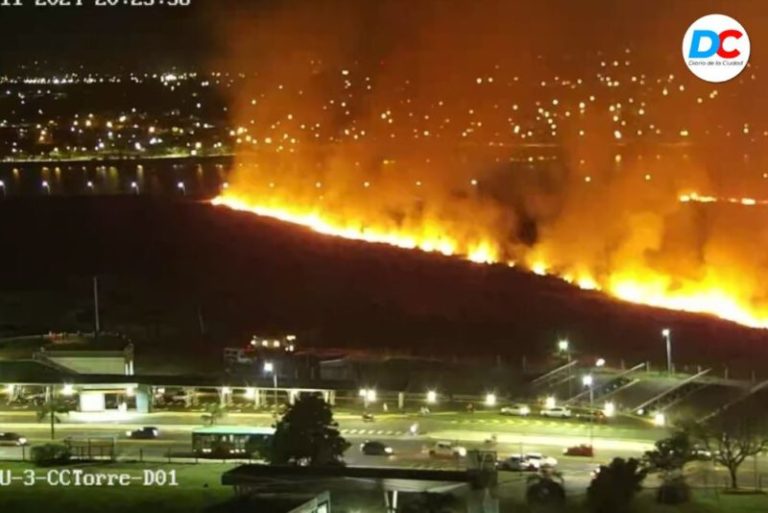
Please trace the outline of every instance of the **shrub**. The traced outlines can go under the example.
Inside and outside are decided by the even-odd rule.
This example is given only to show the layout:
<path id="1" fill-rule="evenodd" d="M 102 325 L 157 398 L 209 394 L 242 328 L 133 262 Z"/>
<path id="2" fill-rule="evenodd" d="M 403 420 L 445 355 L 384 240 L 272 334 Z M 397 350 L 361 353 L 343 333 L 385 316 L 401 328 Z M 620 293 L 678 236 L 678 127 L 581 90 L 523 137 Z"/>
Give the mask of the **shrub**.
<path id="1" fill-rule="evenodd" d="M 65 464 L 69 462 L 71 458 L 71 453 L 68 447 L 62 444 L 48 443 L 48 444 L 33 446 L 31 449 L 31 461 L 38 466 L 51 466 Z"/>
<path id="2" fill-rule="evenodd" d="M 685 503 L 690 500 L 690 488 L 682 476 L 677 476 L 679 477 L 669 479 L 664 482 L 658 490 L 657 495 L 657 502 L 664 504 L 675 505 Z"/>

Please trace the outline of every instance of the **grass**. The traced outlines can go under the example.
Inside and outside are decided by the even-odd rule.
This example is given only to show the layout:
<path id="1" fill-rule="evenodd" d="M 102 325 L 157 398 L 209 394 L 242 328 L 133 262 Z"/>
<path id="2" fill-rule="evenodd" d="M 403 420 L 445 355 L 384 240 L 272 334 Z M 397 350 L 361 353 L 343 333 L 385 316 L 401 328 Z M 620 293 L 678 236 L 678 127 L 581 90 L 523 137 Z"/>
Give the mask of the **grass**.
<path id="1" fill-rule="evenodd" d="M 71 469 L 81 469 L 90 473 L 127 473 L 133 476 L 141 476 L 144 469 L 176 471 L 178 486 L 143 486 L 141 481 L 134 481 L 130 486 L 96 487 L 56 487 L 42 481 L 33 486 L 26 486 L 18 481 L 3 489 L 0 495 L 0 511 L 11 511 L 20 513 L 44 511 L 48 513 L 100 513 L 106 511 L 118 513 L 149 512 L 167 513 L 204 511 L 209 506 L 224 502 L 233 496 L 232 488 L 220 485 L 221 473 L 233 466 L 224 464 L 202 464 L 196 465 L 168 464 L 148 465 L 119 463 L 119 464 L 76 465 L 65 467 Z M 24 471 L 35 470 L 38 476 L 43 476 L 49 470 L 22 463 L 1 463 L 0 471 L 9 470 L 20 477 Z"/>
<path id="2" fill-rule="evenodd" d="M 65 468 L 85 470 L 89 472 L 124 473 L 139 477 L 144 469 L 176 471 L 178 487 L 144 486 L 137 482 L 127 487 L 55 487 L 41 482 L 29 488 L 16 481 L 9 487 L 0 488 L 0 511 L 19 513 L 101 513 L 105 511 L 112 513 L 184 513 L 203 512 L 209 507 L 227 502 L 234 496 L 233 489 L 220 485 L 220 475 L 234 465 L 211 463 L 194 465 L 174 464 L 143 465 L 138 464 L 115 463 L 109 464 L 75 465 Z M 768 494 L 733 494 L 713 489 L 696 489 L 691 503 L 679 506 L 663 506 L 656 503 L 654 490 L 647 489 L 635 499 L 635 513 L 765 513 L 768 509 Z M 0 466 L 0 471 L 10 471 L 19 476 L 25 471 L 34 470 L 41 476 L 49 469 L 35 467 L 27 463 L 3 462 Z M 565 510 L 568 513 L 587 513 L 583 495 L 571 497 Z M 366 499 L 369 511 L 383 511 L 380 495 L 364 493 L 365 497 L 355 497 L 356 501 Z M 502 501 L 501 511 L 527 512 L 530 508 L 514 499 Z M 351 500 L 343 493 L 336 497 L 336 504 L 347 503 Z"/>

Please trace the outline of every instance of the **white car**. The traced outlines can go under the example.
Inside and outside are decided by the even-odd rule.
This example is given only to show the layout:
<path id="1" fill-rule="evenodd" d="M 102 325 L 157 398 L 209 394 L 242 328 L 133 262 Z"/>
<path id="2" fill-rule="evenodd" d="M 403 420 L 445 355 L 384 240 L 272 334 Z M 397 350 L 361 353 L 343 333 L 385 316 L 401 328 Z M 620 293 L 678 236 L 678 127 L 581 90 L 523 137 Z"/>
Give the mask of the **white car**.
<path id="1" fill-rule="evenodd" d="M 539 470 L 538 462 L 530 462 L 523 456 L 519 454 L 513 454 L 504 459 L 497 462 L 497 468 L 500 470 L 521 472 L 524 471 L 535 471 Z"/>
<path id="2" fill-rule="evenodd" d="M 518 403 L 513 405 L 501 408 L 500 411 L 501 415 L 520 416 L 526 416 L 530 415 L 531 411 L 527 405 Z"/>
<path id="3" fill-rule="evenodd" d="M 430 457 L 441 458 L 457 458 L 466 457 L 467 451 L 465 447 L 457 445 L 447 441 L 438 441 L 430 448 L 429 453 Z"/>
<path id="4" fill-rule="evenodd" d="M 556 418 L 569 418 L 573 416 L 571 410 L 566 407 L 562 406 L 556 406 L 551 408 L 546 408 L 541 411 L 541 416 L 545 417 Z"/>
<path id="5" fill-rule="evenodd" d="M 548 467 L 553 467 L 557 466 L 558 462 L 555 458 L 550 457 L 546 456 L 541 453 L 533 452 L 527 453 L 524 456 L 525 461 L 531 466 L 537 469 Z"/>

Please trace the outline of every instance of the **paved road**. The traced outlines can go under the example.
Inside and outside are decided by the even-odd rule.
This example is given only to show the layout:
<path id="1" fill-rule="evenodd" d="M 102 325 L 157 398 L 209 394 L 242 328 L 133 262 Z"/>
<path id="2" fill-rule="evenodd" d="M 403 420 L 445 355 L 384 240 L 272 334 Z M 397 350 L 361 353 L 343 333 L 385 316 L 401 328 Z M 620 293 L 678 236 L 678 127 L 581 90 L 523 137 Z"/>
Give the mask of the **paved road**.
<path id="1" fill-rule="evenodd" d="M 567 476 L 566 485 L 583 489 L 597 465 L 618 456 L 627 457 L 640 455 L 651 446 L 654 438 L 662 436 L 663 432 L 641 424 L 597 425 L 591 428 L 597 453 L 594 459 L 561 456 L 563 447 L 590 442 L 590 425 L 586 423 L 553 419 L 504 417 L 496 413 L 478 412 L 474 414 L 432 414 L 427 416 L 394 414 L 379 414 L 374 422 L 364 422 L 359 415 L 337 414 L 341 432 L 352 444 L 345 457 L 349 465 L 373 465 L 415 468 L 447 469 L 464 467 L 464 460 L 430 458 L 427 450 L 437 440 L 447 440 L 462 444 L 469 449 L 478 448 L 495 450 L 500 457 L 523 452 L 538 452 L 558 458 L 560 470 Z M 57 437 L 100 440 L 115 438 L 120 458 L 156 461 L 167 457 L 169 451 L 176 453 L 190 450 L 192 429 L 200 426 L 200 412 L 161 412 L 148 415 L 116 415 L 110 420 L 73 412 L 56 426 Z M 49 424 L 37 422 L 33 412 L 1 412 L 0 417 L 0 430 L 23 433 L 33 445 L 49 440 Z M 230 413 L 220 424 L 267 426 L 272 425 L 275 419 L 269 414 L 246 414 Z M 394 447 L 394 455 L 387 457 L 364 456 L 360 450 L 360 444 L 368 439 L 382 441 Z M 162 433 L 158 440 L 128 440 L 124 432 L 143 425 L 158 426 Z M 22 458 L 22 448 L 0 447 L 0 459 Z M 525 476 L 518 473 L 505 473 L 502 482 L 508 484 L 523 483 Z M 415 423 L 419 424 L 419 434 L 413 437 L 408 430 Z M 497 444 L 486 444 L 492 433 L 497 436 Z"/>
<path id="2" fill-rule="evenodd" d="M 479 415 L 417 417 L 392 415 L 379 417 L 374 423 L 362 422 L 358 416 L 340 416 L 340 427 L 343 434 L 352 444 L 345 457 L 349 465 L 439 469 L 463 468 L 464 460 L 431 458 L 427 451 L 436 439 L 454 441 L 470 449 L 479 448 L 496 451 L 500 457 L 527 452 L 538 452 L 557 458 L 568 489 L 582 493 L 589 482 L 596 467 L 616 457 L 638 457 L 652 445 L 652 436 L 663 436 L 664 430 L 628 428 L 618 426 L 596 426 L 594 433 L 595 458 L 566 457 L 561 454 L 564 446 L 589 442 L 589 427 L 575 422 L 541 419 L 516 419 Z M 158 414 L 98 423 L 74 414 L 56 427 L 58 438 L 71 437 L 82 439 L 115 439 L 120 459 L 158 461 L 166 459 L 169 450 L 176 453 L 190 450 L 192 430 L 200 425 L 199 415 L 183 414 Z M 33 413 L 0 415 L 0 430 L 20 432 L 29 438 L 32 444 L 49 441 L 49 425 L 35 421 Z M 688 470 L 692 484 L 723 484 L 726 477 L 725 471 L 708 462 L 693 464 Z M 364 456 L 360 450 L 360 444 L 368 439 L 381 441 L 393 446 L 394 456 Z M 128 440 L 124 432 L 142 425 L 157 425 L 162 433 L 158 440 Z M 271 415 L 240 415 L 232 414 L 222 423 L 229 424 L 272 425 Z M 503 486 L 520 487 L 524 486 L 525 474 L 504 471 L 499 479 Z M 0 447 L 0 459 L 21 459 L 24 450 L 14 447 Z M 754 466 L 748 461 L 741 470 L 742 483 L 749 485 L 755 480 Z M 768 459 L 757 465 L 757 477 L 768 481 Z M 419 422 L 421 433 L 416 436 L 408 435 L 408 427 L 415 421 Z M 497 444 L 484 443 L 492 431 L 497 435 Z M 643 432 L 646 438 L 620 438 L 619 435 L 636 435 Z"/>

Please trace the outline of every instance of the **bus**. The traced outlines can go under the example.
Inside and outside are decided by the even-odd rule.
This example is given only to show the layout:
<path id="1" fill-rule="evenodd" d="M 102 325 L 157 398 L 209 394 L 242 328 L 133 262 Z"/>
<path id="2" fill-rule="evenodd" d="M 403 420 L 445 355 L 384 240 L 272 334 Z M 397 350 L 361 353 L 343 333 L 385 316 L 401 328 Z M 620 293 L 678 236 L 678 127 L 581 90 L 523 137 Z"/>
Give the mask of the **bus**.
<path id="1" fill-rule="evenodd" d="M 193 451 L 199 456 L 206 456 L 219 458 L 224 457 L 262 457 L 271 444 L 275 431 L 274 427 L 232 426 L 208 426 L 192 430 L 192 443 Z"/>

